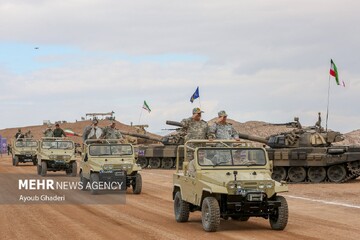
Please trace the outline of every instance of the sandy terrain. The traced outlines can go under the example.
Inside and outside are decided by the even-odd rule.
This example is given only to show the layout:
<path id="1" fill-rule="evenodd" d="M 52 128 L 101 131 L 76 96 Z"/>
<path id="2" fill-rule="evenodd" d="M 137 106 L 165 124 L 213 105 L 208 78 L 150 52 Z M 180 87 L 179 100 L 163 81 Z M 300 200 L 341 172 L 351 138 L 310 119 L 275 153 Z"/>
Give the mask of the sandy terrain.
<path id="1" fill-rule="evenodd" d="M 358 239 L 360 235 L 360 179 L 344 184 L 320 184 L 316 185 L 304 184 L 289 186 L 290 192 L 286 194 L 290 212 L 288 225 L 284 231 L 275 231 L 270 229 L 268 220 L 257 218 L 252 218 L 247 222 L 238 222 L 230 220 L 222 220 L 219 231 L 215 233 L 207 233 L 202 230 L 200 212 L 192 213 L 188 223 L 177 223 L 174 219 L 172 195 L 172 175 L 174 170 L 146 170 L 142 171 L 143 181 L 143 192 L 139 195 L 133 195 L 129 189 L 126 198 L 126 204 L 120 205 L 67 205 L 61 204 L 53 205 L 0 205 L 0 227 L 1 239 L 196 239 L 314 239 Z M 36 168 L 32 166 L 12 166 L 9 157 L 4 155 L 0 160 L 0 173 L 26 173 L 35 174 Z M 0 194 L 7 194 L 5 191 Z"/>

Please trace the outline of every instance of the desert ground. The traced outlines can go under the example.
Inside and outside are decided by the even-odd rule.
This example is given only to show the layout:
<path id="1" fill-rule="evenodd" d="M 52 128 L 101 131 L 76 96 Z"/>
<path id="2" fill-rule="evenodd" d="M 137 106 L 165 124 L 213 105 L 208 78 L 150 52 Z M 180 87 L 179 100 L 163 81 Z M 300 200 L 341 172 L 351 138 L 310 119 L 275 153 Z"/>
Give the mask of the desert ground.
<path id="1" fill-rule="evenodd" d="M 222 220 L 218 232 L 212 233 L 203 232 L 200 212 L 191 213 L 188 223 L 177 223 L 174 218 L 172 194 L 172 175 L 176 170 L 146 169 L 141 172 L 143 179 L 143 192 L 139 195 L 134 195 L 129 188 L 126 197 L 126 204 L 87 205 L 83 204 L 36 204 L 32 205 L 14 204 L 0 204 L 0 227 L 1 239 L 275 239 L 358 239 L 360 235 L 360 178 L 344 184 L 289 184 L 289 192 L 281 195 L 286 196 L 289 206 L 289 222 L 284 231 L 277 231 L 271 230 L 268 220 L 260 218 L 252 218 L 247 222 L 240 222 L 232 220 Z M 36 174 L 36 167 L 29 164 L 21 164 L 16 167 L 12 166 L 10 157 L 3 154 L 0 160 L 0 173 Z M 0 184 L 7 185 L 6 181 Z M 0 194 L 9 194 L 7 191 Z"/>

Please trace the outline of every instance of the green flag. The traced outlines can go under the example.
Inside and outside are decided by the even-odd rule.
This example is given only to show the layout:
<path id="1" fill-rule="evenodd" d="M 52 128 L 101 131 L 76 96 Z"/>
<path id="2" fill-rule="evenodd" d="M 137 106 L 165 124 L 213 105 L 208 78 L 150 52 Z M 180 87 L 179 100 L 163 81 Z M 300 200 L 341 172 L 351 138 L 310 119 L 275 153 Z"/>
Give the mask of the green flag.
<path id="1" fill-rule="evenodd" d="M 150 107 L 148 105 L 144 99 L 143 107 L 142 108 L 146 110 L 150 113 L 151 111 Z"/>

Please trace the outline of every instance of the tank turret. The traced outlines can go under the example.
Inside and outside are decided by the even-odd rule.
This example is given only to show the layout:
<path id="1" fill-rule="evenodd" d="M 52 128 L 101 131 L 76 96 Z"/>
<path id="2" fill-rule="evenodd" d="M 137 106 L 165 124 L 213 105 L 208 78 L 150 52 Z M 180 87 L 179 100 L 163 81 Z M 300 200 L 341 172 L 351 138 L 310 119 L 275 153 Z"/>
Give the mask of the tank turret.
<path id="1" fill-rule="evenodd" d="M 266 138 L 259 137 L 245 134 L 239 134 L 240 138 L 262 143 L 268 146 L 266 149 L 268 153 L 269 159 L 273 161 L 273 178 L 278 181 L 289 181 L 294 183 L 305 182 L 310 182 L 314 183 L 330 181 L 331 182 L 342 183 L 360 176 L 360 146 L 337 146 L 333 144 L 344 140 L 344 136 L 339 132 L 328 130 L 324 130 L 321 126 L 321 117 L 319 112 L 319 118 L 314 126 L 306 127 L 300 125 L 299 118 L 295 118 L 293 122 L 281 124 L 270 124 L 273 125 L 285 125 L 292 128 L 290 131 L 272 135 Z"/>
<path id="2" fill-rule="evenodd" d="M 163 137 L 156 137 L 150 136 L 146 134 L 126 132 L 120 132 L 124 135 L 131 136 L 140 139 L 144 139 L 154 141 L 158 143 L 150 143 L 140 144 L 134 147 L 136 148 L 138 158 L 137 163 L 141 165 L 142 168 L 150 167 L 153 168 L 164 168 L 168 169 L 174 167 L 177 151 L 177 146 L 184 144 L 184 139 L 185 133 L 182 127 L 181 123 L 173 121 L 166 121 L 166 124 L 179 127 L 175 129 L 168 129 L 175 131 Z"/>

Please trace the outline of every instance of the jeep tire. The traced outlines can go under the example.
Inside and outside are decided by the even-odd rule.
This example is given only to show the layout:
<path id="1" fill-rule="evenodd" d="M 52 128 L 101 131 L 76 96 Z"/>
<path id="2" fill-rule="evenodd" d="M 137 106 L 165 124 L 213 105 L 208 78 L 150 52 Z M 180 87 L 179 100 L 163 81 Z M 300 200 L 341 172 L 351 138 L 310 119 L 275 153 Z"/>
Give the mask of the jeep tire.
<path id="1" fill-rule="evenodd" d="M 201 209 L 202 213 L 202 221 L 203 229 L 208 232 L 216 232 L 220 224 L 220 210 L 218 202 L 215 197 L 207 197 L 203 200 Z"/>
<path id="2" fill-rule="evenodd" d="M 189 203 L 185 201 L 182 200 L 180 191 L 177 191 L 174 198 L 174 208 L 175 218 L 177 222 L 187 222 L 189 218 L 190 211 L 189 210 Z"/>
<path id="3" fill-rule="evenodd" d="M 88 190 L 87 189 L 86 186 L 88 185 L 89 181 L 89 180 L 84 177 L 83 176 L 82 170 L 80 173 L 80 182 L 82 183 L 82 187 L 83 186 L 81 190 L 84 191 Z"/>
<path id="4" fill-rule="evenodd" d="M 41 176 L 46 176 L 47 172 L 47 165 L 46 161 L 41 161 Z"/>
<path id="5" fill-rule="evenodd" d="M 91 185 L 90 190 L 92 195 L 94 195 L 98 194 L 99 188 L 98 190 L 99 184 L 99 174 L 97 173 L 91 173 L 90 176 L 90 183 Z M 94 182 L 97 188 L 93 188 L 94 184 Z"/>
<path id="6" fill-rule="evenodd" d="M 134 195 L 135 194 L 140 194 L 142 189 L 142 178 L 140 174 L 138 173 L 136 173 L 135 178 L 132 182 L 132 187 Z"/>
<path id="7" fill-rule="evenodd" d="M 278 207 L 273 214 L 270 215 L 269 220 L 271 227 L 274 230 L 282 230 L 286 227 L 288 220 L 288 206 L 287 202 L 285 198 L 281 196 L 276 196 L 276 201 L 280 201 L 281 202 L 281 206 Z"/>

